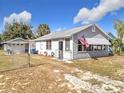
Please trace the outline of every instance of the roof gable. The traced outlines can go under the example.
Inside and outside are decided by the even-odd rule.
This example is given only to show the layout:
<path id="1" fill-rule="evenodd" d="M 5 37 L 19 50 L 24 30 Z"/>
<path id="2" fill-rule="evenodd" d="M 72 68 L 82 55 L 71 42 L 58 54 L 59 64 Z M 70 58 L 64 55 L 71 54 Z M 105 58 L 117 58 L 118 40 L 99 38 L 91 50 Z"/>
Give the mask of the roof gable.
<path id="1" fill-rule="evenodd" d="M 27 43 L 27 40 L 20 38 L 14 38 L 16 39 L 11 39 L 11 40 L 4 42 L 7 43 Z"/>

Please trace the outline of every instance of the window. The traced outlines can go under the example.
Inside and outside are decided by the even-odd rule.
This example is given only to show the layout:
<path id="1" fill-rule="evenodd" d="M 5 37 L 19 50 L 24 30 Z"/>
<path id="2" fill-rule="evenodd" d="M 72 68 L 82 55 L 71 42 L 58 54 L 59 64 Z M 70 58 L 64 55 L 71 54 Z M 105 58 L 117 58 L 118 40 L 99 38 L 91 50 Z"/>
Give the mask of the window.
<path id="1" fill-rule="evenodd" d="M 102 45 L 98 45 L 97 48 L 97 50 L 102 50 Z"/>
<path id="2" fill-rule="evenodd" d="M 66 39 L 65 40 L 65 50 L 68 51 L 70 50 L 70 39 L 68 38 Z"/>
<path id="3" fill-rule="evenodd" d="M 93 50 L 97 51 L 97 45 L 93 45 Z"/>
<path id="4" fill-rule="evenodd" d="M 47 40 L 49 41 L 46 41 L 46 49 L 51 49 L 51 40 Z"/>
<path id="5" fill-rule="evenodd" d="M 82 51 L 82 45 L 78 45 L 78 51 Z"/>
<path id="6" fill-rule="evenodd" d="M 103 45 L 102 48 L 102 50 L 105 50 L 105 47 L 107 46 Z"/>
<path id="7" fill-rule="evenodd" d="M 78 51 L 85 51 L 86 49 L 84 46 L 84 44 L 83 46 L 79 40 L 78 41 Z"/>
<path id="8" fill-rule="evenodd" d="M 105 45 L 93 45 L 93 49 L 94 51 L 98 51 L 105 50 Z"/>
<path id="9" fill-rule="evenodd" d="M 92 45 L 90 44 L 88 48 L 85 48 L 85 46 L 81 44 L 81 43 L 78 39 L 78 51 L 98 51 L 105 50 L 105 45 Z"/>

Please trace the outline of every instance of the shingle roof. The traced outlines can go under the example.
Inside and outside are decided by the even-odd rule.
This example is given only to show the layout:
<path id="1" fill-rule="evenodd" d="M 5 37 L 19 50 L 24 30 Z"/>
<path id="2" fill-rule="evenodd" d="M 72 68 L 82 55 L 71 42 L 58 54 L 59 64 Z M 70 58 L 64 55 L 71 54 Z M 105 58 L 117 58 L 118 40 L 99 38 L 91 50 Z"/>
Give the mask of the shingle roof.
<path id="1" fill-rule="evenodd" d="M 24 39 L 20 38 L 14 38 L 16 39 L 12 39 L 8 41 L 4 42 L 5 43 L 28 43 L 28 41 Z"/>
<path id="2" fill-rule="evenodd" d="M 110 38 L 108 34 L 103 31 L 97 24 L 89 24 L 87 25 L 82 26 L 78 27 L 77 27 L 67 30 L 58 32 L 54 32 L 44 36 L 40 37 L 36 39 L 35 40 L 35 41 L 39 41 L 52 39 L 56 39 L 61 38 L 70 37 L 75 34 L 83 30 L 84 30 L 93 25 L 97 26 L 103 34 L 106 34 L 104 35 L 108 38 Z"/>
<path id="3" fill-rule="evenodd" d="M 53 39 L 60 38 L 69 37 L 76 33 L 77 33 L 91 26 L 92 24 L 88 25 L 86 25 L 79 27 L 73 28 L 68 30 L 56 32 L 51 33 L 47 35 L 40 37 L 36 39 L 35 40 L 35 41 L 44 40 Z"/>

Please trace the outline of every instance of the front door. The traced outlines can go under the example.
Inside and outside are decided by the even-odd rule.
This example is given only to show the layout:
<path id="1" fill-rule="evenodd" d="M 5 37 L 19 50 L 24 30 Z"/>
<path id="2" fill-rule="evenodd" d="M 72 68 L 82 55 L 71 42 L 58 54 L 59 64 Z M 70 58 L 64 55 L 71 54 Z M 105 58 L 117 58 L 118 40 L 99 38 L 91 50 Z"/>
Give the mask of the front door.
<path id="1" fill-rule="evenodd" d="M 63 59 L 63 41 L 59 41 L 59 59 Z"/>

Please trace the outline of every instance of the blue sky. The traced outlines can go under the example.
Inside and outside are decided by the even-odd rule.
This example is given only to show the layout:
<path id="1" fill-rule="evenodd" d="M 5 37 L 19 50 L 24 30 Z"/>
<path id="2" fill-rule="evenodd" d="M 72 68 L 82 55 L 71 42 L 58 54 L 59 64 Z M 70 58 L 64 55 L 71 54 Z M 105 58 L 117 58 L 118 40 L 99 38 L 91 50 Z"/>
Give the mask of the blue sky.
<path id="1" fill-rule="evenodd" d="M 85 24 L 85 21 L 96 23 L 100 25 L 106 32 L 111 32 L 115 34 L 115 31 L 113 27 L 113 23 L 114 19 L 117 19 L 124 20 L 124 6 L 120 3 L 119 2 L 120 6 L 117 6 L 117 8 L 109 7 L 114 5 L 111 5 L 108 7 L 109 9 L 106 14 L 106 9 L 103 13 L 103 16 L 99 15 L 99 13 L 97 17 L 101 17 L 95 19 L 94 17 L 95 16 L 91 14 L 95 14 L 93 8 L 96 8 L 97 11 L 100 5 L 100 9 L 105 4 L 100 4 L 104 2 L 101 1 L 108 1 L 106 0 L 10 0 L 0 0 L 0 33 L 3 29 L 3 23 L 5 16 L 8 17 L 13 13 L 16 13 L 17 15 L 22 12 L 25 11 L 26 11 L 31 14 L 31 22 L 30 24 L 35 28 L 40 24 L 45 23 L 49 25 L 52 31 L 58 30 L 62 30 L 71 28 L 76 26 L 80 26 L 83 25 L 83 21 Z M 85 17 L 83 13 L 83 15 L 81 19 L 80 16 L 76 16 L 81 12 L 80 10 L 84 11 L 85 10 L 81 8 L 85 8 L 88 9 L 89 12 L 91 17 L 87 16 L 87 13 Z M 76 19 L 76 23 L 74 22 L 74 18 Z M 124 0 L 117 0 L 119 1 L 123 1 L 124 3 Z M 113 4 L 112 2 L 108 2 L 111 4 L 111 3 Z M 93 10 L 93 13 L 90 12 Z M 112 1 L 114 0 L 109 0 Z M 100 13 L 102 14 L 101 11 Z M 88 18 L 83 18 L 86 17 Z"/>

